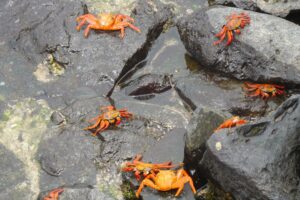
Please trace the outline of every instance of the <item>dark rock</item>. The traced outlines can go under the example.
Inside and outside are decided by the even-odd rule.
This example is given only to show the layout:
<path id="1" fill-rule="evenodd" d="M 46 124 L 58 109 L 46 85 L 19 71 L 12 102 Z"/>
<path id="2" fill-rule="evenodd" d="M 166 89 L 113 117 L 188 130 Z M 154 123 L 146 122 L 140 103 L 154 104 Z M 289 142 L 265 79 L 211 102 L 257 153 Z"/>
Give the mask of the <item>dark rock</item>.
<path id="1" fill-rule="evenodd" d="M 258 11 L 262 11 L 274 15 L 282 17 L 286 17 L 289 13 L 295 10 L 299 10 L 300 8 L 300 2 L 298 1 L 277 0 L 265 1 L 267 0 L 211 0 L 209 1 L 211 5 L 233 5 L 239 8 L 250 10 Z"/>
<path id="2" fill-rule="evenodd" d="M 300 126 L 300 95 L 293 96 L 284 102 L 271 116 L 264 118 L 257 122 L 239 127 L 235 129 L 230 133 L 225 129 L 220 131 L 216 134 L 213 134 L 207 143 L 207 149 L 199 166 L 204 167 L 206 171 L 210 174 L 210 178 L 220 185 L 224 190 L 230 193 L 237 199 L 253 199 L 292 200 L 300 198 L 299 178 L 300 146 L 299 134 Z"/>
<path id="3" fill-rule="evenodd" d="M 5 20 L 1 20 L 0 25 L 7 28 L 0 30 L 0 47 L 3 52 L 1 61 L 5 67 L 1 68 L 0 74 L 8 75 L 0 79 L 7 83 L 14 82 L 14 85 L 5 85 L 8 91 L 14 91 L 11 96 L 15 93 L 19 95 L 30 96 L 42 90 L 47 94 L 45 98 L 49 98 L 50 105 L 56 98 L 60 98 L 59 103 L 67 102 L 74 92 L 79 88 L 89 88 L 97 94 L 106 94 L 111 88 L 114 82 L 121 72 L 124 73 L 146 56 L 152 41 L 156 39 L 162 31 L 165 23 L 172 17 L 170 6 L 166 6 L 157 1 L 139 1 L 136 6 L 131 15 L 136 20 L 135 25 L 141 29 L 142 33 L 140 34 L 128 28 L 126 30 L 126 35 L 123 40 L 118 37 L 119 32 L 94 31 L 92 30 L 88 38 L 84 38 L 82 31 L 76 32 L 76 17 L 83 14 L 83 7 L 80 1 L 72 2 L 63 0 L 57 1 L 48 0 L 30 1 L 25 2 L 18 0 L 13 1 L 4 1 L 1 11 L 1 16 L 5 16 Z M 37 67 L 46 60 L 49 54 L 53 55 L 54 60 L 64 68 L 64 74 L 60 76 L 54 76 L 50 74 L 50 78 L 43 83 L 37 81 L 33 74 Z M 52 104 L 57 106 L 57 101 Z M 10 62 L 12 66 L 7 66 Z"/>
<path id="4" fill-rule="evenodd" d="M 217 71 L 240 80 L 250 80 L 256 82 L 273 82 L 290 85 L 300 85 L 299 52 L 290 49 L 300 49 L 300 44 L 293 41 L 299 41 L 300 27 L 283 19 L 268 15 L 247 11 L 251 19 L 251 24 L 243 29 L 241 35 L 236 36 L 232 44 L 228 47 L 224 47 L 224 43 L 214 47 L 213 42 L 217 40 L 214 35 L 221 29 L 225 22 L 225 18 L 233 12 L 241 12 L 244 10 L 225 7 L 220 7 L 207 10 L 202 10 L 180 21 L 178 28 L 180 35 L 188 51 L 204 66 L 213 71 Z"/>
<path id="5" fill-rule="evenodd" d="M 158 75 L 152 74 L 146 74 L 142 76 L 135 80 L 131 81 L 124 85 L 126 94 L 131 96 L 140 95 L 150 94 L 161 93 L 171 88 L 171 77 L 167 76 Z"/>
<path id="6" fill-rule="evenodd" d="M 214 132 L 214 131 L 225 119 L 225 117 L 218 112 L 213 110 L 209 110 L 204 108 L 198 108 L 195 112 L 194 110 L 193 116 L 189 123 L 187 130 L 185 148 L 186 158 L 189 162 L 193 163 L 195 159 L 203 158 L 202 157 L 205 150 L 205 146 L 206 142 L 209 138 Z"/>
<path id="7" fill-rule="evenodd" d="M 30 182 L 26 177 L 26 172 L 24 168 L 24 164 L 11 152 L 5 148 L 1 143 L 0 146 L 0 167 L 1 171 L 0 176 L 0 193 L 1 199 L 30 199 L 31 196 L 29 190 L 30 190 L 29 186 L 25 186 L 31 184 L 30 183 Z"/>
<path id="8" fill-rule="evenodd" d="M 266 109 L 273 110 L 277 108 L 270 105 L 272 103 L 267 103 L 263 99 L 246 97 L 241 84 L 235 81 L 230 80 L 225 78 L 221 78 L 215 75 L 209 77 L 205 77 L 206 75 L 205 73 L 201 73 L 196 75 L 190 75 L 185 77 L 177 78 L 175 85 L 177 91 L 180 97 L 192 108 L 205 108 L 215 110 L 221 112 L 229 112 L 235 115 L 243 116 L 254 115 L 262 115 L 266 113 Z M 273 104 L 278 106 L 280 101 L 276 101 L 270 100 L 275 103 Z"/>
<path id="9" fill-rule="evenodd" d="M 78 199 L 87 200 L 114 200 L 114 198 L 113 198 L 107 194 L 100 191 L 99 190 L 98 188 L 85 188 L 77 187 L 79 188 L 74 187 L 76 188 L 63 188 L 64 190 L 59 196 L 59 200 L 80 200 Z M 47 191 L 40 194 L 40 195 L 38 200 L 43 200 L 43 197 L 49 193 L 51 191 Z"/>
<path id="10" fill-rule="evenodd" d="M 85 135 L 83 130 L 75 127 L 68 127 L 68 129 L 50 138 L 47 137 L 47 134 L 56 130 L 50 129 L 48 133 L 45 133 L 45 137 L 40 144 L 38 152 L 38 159 L 42 169 L 40 177 L 40 187 L 42 191 L 49 190 L 64 185 L 69 186 L 78 184 L 85 185 L 96 185 L 96 167 L 94 161 L 96 157 L 100 153 L 101 141 L 94 137 L 90 137 Z"/>

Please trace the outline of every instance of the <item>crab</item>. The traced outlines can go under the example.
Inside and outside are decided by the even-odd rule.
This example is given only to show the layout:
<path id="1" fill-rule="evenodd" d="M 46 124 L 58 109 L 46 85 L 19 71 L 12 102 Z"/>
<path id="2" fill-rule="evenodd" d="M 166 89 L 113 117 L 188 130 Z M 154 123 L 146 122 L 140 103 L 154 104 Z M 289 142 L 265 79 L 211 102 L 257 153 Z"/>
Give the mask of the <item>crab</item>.
<path id="1" fill-rule="evenodd" d="M 193 193 L 196 193 L 196 190 L 194 186 L 192 178 L 190 177 L 184 169 L 181 169 L 177 170 L 160 170 L 156 173 L 152 171 L 151 172 L 141 183 L 136 193 L 136 197 L 139 198 L 141 192 L 144 187 L 147 186 L 160 191 L 167 191 L 175 189 L 177 189 L 175 196 L 179 196 L 183 189 L 185 183 L 189 183 Z"/>
<path id="2" fill-rule="evenodd" d="M 130 23 L 130 22 L 134 23 L 134 19 L 126 15 L 121 14 L 103 13 L 102 13 L 97 16 L 96 16 L 92 14 L 85 14 L 78 17 L 77 17 L 76 21 L 78 22 L 76 29 L 79 31 L 83 25 L 87 22 L 88 24 L 84 32 L 84 36 L 87 37 L 89 33 L 90 29 L 105 30 L 112 30 L 112 31 L 116 30 L 120 30 L 120 38 L 124 38 L 125 34 L 125 28 L 128 27 L 140 33 L 140 29 Z"/>
<path id="3" fill-rule="evenodd" d="M 285 93 L 284 90 L 284 86 L 280 85 L 270 84 L 258 84 L 248 83 L 244 83 L 244 89 L 249 93 L 246 95 L 251 96 L 260 96 L 264 99 L 266 99 L 270 97 L 274 97 L 277 95 L 282 95 Z"/>
<path id="4" fill-rule="evenodd" d="M 240 28 L 244 28 L 247 24 L 250 24 L 250 17 L 245 13 L 241 12 L 240 14 L 236 14 L 234 13 L 229 16 L 226 17 L 227 23 L 224 25 L 223 26 L 221 31 L 215 35 L 215 36 L 219 38 L 219 40 L 215 42 L 214 41 L 214 45 L 220 44 L 225 38 L 227 34 L 227 41 L 226 46 L 230 45 L 233 40 L 234 36 L 233 37 L 233 32 L 237 33 L 235 34 L 240 34 L 241 32 Z"/>
<path id="5" fill-rule="evenodd" d="M 172 162 L 170 161 L 165 162 L 161 163 L 149 163 L 141 162 L 142 156 L 143 155 L 139 154 L 138 155 L 137 154 L 132 162 L 129 162 L 123 163 L 121 168 L 123 172 L 129 172 L 134 171 L 135 176 L 138 181 L 141 179 L 140 173 L 141 174 L 142 172 L 145 178 L 149 173 L 152 170 L 165 169 L 169 169 L 175 167 L 176 167 L 176 165 L 172 165 Z"/>
<path id="6" fill-rule="evenodd" d="M 215 131 L 225 128 L 229 128 L 241 125 L 247 123 L 247 121 L 237 116 L 235 116 L 231 118 L 222 123 L 216 130 L 215 128 Z"/>
<path id="7" fill-rule="evenodd" d="M 105 130 L 106 129 L 111 125 L 115 125 L 116 126 L 120 124 L 123 117 L 124 118 L 130 118 L 133 116 L 132 113 L 128 112 L 127 109 L 122 109 L 118 110 L 113 106 L 107 106 L 105 107 L 101 107 L 100 110 L 103 113 L 96 117 L 89 120 L 89 122 L 96 121 L 96 123 L 92 125 L 85 128 L 83 129 L 86 130 L 91 130 L 96 129 L 96 131 L 91 135 L 95 136 L 100 132 Z"/>
<path id="8" fill-rule="evenodd" d="M 59 195 L 65 190 L 62 188 L 56 188 L 58 189 L 54 189 L 48 193 L 49 194 L 42 199 L 44 200 L 58 200 Z"/>

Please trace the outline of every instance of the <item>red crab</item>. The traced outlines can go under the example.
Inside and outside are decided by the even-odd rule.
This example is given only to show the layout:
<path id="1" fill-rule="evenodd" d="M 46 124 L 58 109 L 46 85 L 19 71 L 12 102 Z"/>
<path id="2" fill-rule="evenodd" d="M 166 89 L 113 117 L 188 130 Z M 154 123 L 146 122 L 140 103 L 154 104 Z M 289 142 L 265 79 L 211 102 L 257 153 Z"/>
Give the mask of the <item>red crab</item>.
<path id="1" fill-rule="evenodd" d="M 123 163 L 121 168 L 123 172 L 127 172 L 134 171 L 136 179 L 139 180 L 140 180 L 141 176 L 140 175 L 142 172 L 144 176 L 147 176 L 151 170 L 165 169 L 169 169 L 175 167 L 176 167 L 176 165 L 172 165 L 172 162 L 170 161 L 165 162 L 161 163 L 149 163 L 141 162 L 142 156 L 143 155 L 139 154 L 138 155 L 137 154 L 132 162 L 129 162 Z"/>
<path id="2" fill-rule="evenodd" d="M 184 169 L 180 169 L 178 170 L 160 170 L 156 173 L 151 172 L 141 183 L 136 193 L 136 197 L 139 198 L 139 196 L 145 186 L 147 186 L 160 191 L 168 191 L 173 189 L 177 189 L 175 196 L 179 196 L 183 189 L 185 184 L 189 183 L 193 193 L 196 193 L 196 190 L 194 186 L 192 178 L 190 177 Z"/>
<path id="3" fill-rule="evenodd" d="M 44 200 L 58 200 L 59 195 L 65 190 L 61 188 L 56 188 L 58 189 L 54 189 L 48 193 L 49 194 L 42 199 Z"/>
<path id="4" fill-rule="evenodd" d="M 224 122 L 216 129 L 214 130 L 216 131 L 220 129 L 227 128 L 229 128 L 241 125 L 247 123 L 247 121 L 240 118 L 241 117 L 235 116 L 229 119 Z"/>
<path id="5" fill-rule="evenodd" d="M 132 114 L 130 113 L 125 109 L 116 110 L 114 106 L 109 106 L 105 107 L 101 107 L 100 109 L 102 112 L 103 113 L 98 116 L 89 120 L 89 122 L 93 121 L 97 121 L 96 122 L 94 125 L 84 128 L 84 130 L 91 130 L 96 129 L 96 131 L 91 135 L 95 136 L 100 132 L 106 129 L 111 125 L 119 125 L 121 122 L 122 118 L 131 118 L 132 116 Z"/>
<path id="6" fill-rule="evenodd" d="M 221 43 L 225 38 L 227 34 L 227 41 L 226 46 L 230 45 L 234 37 L 233 36 L 233 32 L 237 33 L 235 34 L 240 34 L 241 32 L 240 28 L 244 28 L 247 24 L 250 24 L 250 17 L 245 13 L 241 12 L 240 14 L 236 14 L 234 13 L 229 16 L 226 17 L 227 23 L 223 26 L 221 31 L 215 35 L 216 37 L 220 38 L 218 41 L 214 42 L 214 45 Z"/>
<path id="7" fill-rule="evenodd" d="M 89 33 L 90 29 L 105 30 L 119 30 L 121 31 L 120 36 L 120 38 L 123 38 L 125 34 L 125 27 L 129 27 L 134 30 L 140 33 L 140 29 L 131 24 L 130 22 L 134 23 L 134 19 L 126 15 L 120 14 L 103 13 L 96 16 L 95 16 L 91 14 L 87 14 L 79 16 L 76 20 L 79 24 L 76 28 L 79 31 L 83 25 L 87 22 L 88 24 L 84 32 L 84 36 L 87 37 Z"/>
<path id="8" fill-rule="evenodd" d="M 269 96 L 274 97 L 277 95 L 282 95 L 285 93 L 284 90 L 284 86 L 280 85 L 270 84 L 258 84 L 248 83 L 244 83 L 244 89 L 249 93 L 246 95 L 251 96 L 260 96 L 264 99 L 271 97 Z"/>

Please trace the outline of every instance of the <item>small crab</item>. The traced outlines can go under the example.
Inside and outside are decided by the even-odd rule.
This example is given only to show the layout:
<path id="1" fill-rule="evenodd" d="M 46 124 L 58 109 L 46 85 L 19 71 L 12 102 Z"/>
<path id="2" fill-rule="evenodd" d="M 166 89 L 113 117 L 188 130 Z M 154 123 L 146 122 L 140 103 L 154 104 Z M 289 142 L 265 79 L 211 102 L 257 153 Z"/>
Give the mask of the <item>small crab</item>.
<path id="1" fill-rule="evenodd" d="M 142 181 L 136 193 L 136 197 L 140 198 L 139 197 L 141 192 L 144 187 L 147 186 L 160 191 L 168 191 L 174 189 L 178 189 L 175 195 L 175 196 L 179 196 L 183 189 L 185 183 L 189 183 L 193 193 L 196 193 L 196 190 L 194 186 L 192 178 L 190 177 L 184 169 L 180 169 L 178 170 L 160 170 L 159 169 L 157 173 L 152 172 Z"/>
<path id="2" fill-rule="evenodd" d="M 62 188 L 56 188 L 58 189 L 54 189 L 48 193 L 49 194 L 42 199 L 44 200 L 58 200 L 59 195 L 65 190 Z"/>
<path id="3" fill-rule="evenodd" d="M 216 129 L 214 130 L 216 131 L 220 129 L 227 128 L 229 128 L 241 125 L 247 123 L 247 121 L 237 116 L 235 116 L 229 119 L 224 122 Z"/>
<path id="4" fill-rule="evenodd" d="M 109 106 L 105 107 L 101 107 L 100 109 L 102 112 L 103 113 L 98 116 L 89 120 L 89 122 L 96 121 L 96 122 L 94 125 L 84 128 L 84 130 L 91 130 L 96 129 L 96 131 L 91 135 L 95 136 L 100 132 L 106 129 L 111 125 L 116 125 L 116 126 L 120 124 L 122 118 L 131 118 L 132 116 L 132 114 L 130 113 L 125 109 L 116 110 L 114 106 Z"/>
<path id="5" fill-rule="evenodd" d="M 97 16 L 90 14 L 80 15 L 82 16 L 77 17 L 76 21 L 80 24 L 75 28 L 79 31 L 83 25 L 87 22 L 88 24 L 84 32 L 84 36 L 87 37 L 89 33 L 90 29 L 105 30 L 110 30 L 114 31 L 115 30 L 119 30 L 121 31 L 120 36 L 120 38 L 124 38 L 125 34 L 125 27 L 129 27 L 134 30 L 140 33 L 140 29 L 131 24 L 130 22 L 134 23 L 134 19 L 126 15 L 120 14 L 102 13 Z"/>
<path id="6" fill-rule="evenodd" d="M 176 167 L 176 165 L 172 165 L 172 162 L 170 161 L 165 162 L 161 163 L 149 163 L 141 162 L 142 156 L 143 155 L 139 154 L 138 155 L 137 154 L 132 162 L 127 162 L 123 163 L 121 168 L 123 172 L 127 172 L 134 171 L 135 176 L 137 180 L 140 180 L 141 176 L 140 175 L 142 172 L 144 176 L 147 176 L 151 170 L 165 169 L 169 169 L 175 167 Z"/>
<path id="7" fill-rule="evenodd" d="M 282 95 L 285 93 L 284 90 L 284 86 L 280 85 L 270 84 L 258 84 L 248 83 L 244 83 L 244 89 L 249 93 L 246 95 L 251 96 L 260 96 L 264 99 L 271 97 L 269 96 L 274 97 L 277 95 Z"/>
<path id="8" fill-rule="evenodd" d="M 234 13 L 229 16 L 226 17 L 227 23 L 224 25 L 223 26 L 221 31 L 215 35 L 216 37 L 220 38 L 218 41 L 214 42 L 214 45 L 221 43 L 225 38 L 227 34 L 227 41 L 226 46 L 230 45 L 234 37 L 233 36 L 233 32 L 237 33 L 235 34 L 240 34 L 241 32 L 240 28 L 244 28 L 247 24 L 250 24 L 250 17 L 245 13 L 241 12 L 240 14 L 236 14 Z"/>

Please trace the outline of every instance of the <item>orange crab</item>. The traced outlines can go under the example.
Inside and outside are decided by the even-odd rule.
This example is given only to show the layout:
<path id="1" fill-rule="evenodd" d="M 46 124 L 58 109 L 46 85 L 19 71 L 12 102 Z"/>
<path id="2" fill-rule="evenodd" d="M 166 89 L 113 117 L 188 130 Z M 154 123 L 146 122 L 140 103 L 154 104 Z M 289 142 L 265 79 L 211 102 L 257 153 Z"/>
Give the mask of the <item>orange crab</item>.
<path id="1" fill-rule="evenodd" d="M 83 25 L 87 22 L 88 24 L 84 32 L 84 36 L 87 37 L 89 33 L 90 29 L 105 30 L 120 30 L 120 38 L 124 38 L 125 34 L 125 27 L 129 27 L 134 30 L 140 33 L 140 29 L 131 24 L 130 22 L 134 23 L 134 19 L 126 15 L 120 14 L 103 13 L 96 16 L 95 16 L 91 14 L 87 14 L 79 16 L 76 20 L 79 24 L 76 28 L 79 31 Z"/>
<path id="2" fill-rule="evenodd" d="M 58 200 L 59 195 L 65 190 L 61 188 L 56 188 L 58 189 L 52 189 L 54 190 L 50 191 L 48 195 L 43 198 L 43 200 Z"/>
<path id="3" fill-rule="evenodd" d="M 196 190 L 194 186 L 192 178 L 190 177 L 184 169 L 181 169 L 177 170 L 159 170 L 158 173 L 154 173 L 153 171 L 142 181 L 136 193 L 136 197 L 139 198 L 141 192 L 144 187 L 147 186 L 160 191 L 168 191 L 173 189 L 177 189 L 175 196 L 179 196 L 183 189 L 185 183 L 189 183 L 193 193 L 196 193 Z"/>
<path id="4" fill-rule="evenodd" d="M 169 169 L 174 167 L 178 167 L 176 165 L 172 165 L 172 162 L 170 161 L 165 162 L 161 163 L 149 163 L 141 162 L 142 156 L 143 155 L 139 154 L 138 155 L 137 154 L 132 162 L 127 162 L 122 164 L 122 168 L 121 166 L 123 172 L 127 172 L 134 171 L 136 179 L 139 180 L 141 179 L 140 175 L 142 172 L 144 176 L 147 176 L 151 170 L 165 169 Z"/>
<path id="5" fill-rule="evenodd" d="M 111 125 L 116 125 L 116 126 L 120 124 L 122 118 L 131 118 L 132 116 L 132 114 L 130 113 L 125 109 L 116 110 L 114 106 L 108 106 L 106 107 L 101 107 L 100 110 L 103 113 L 98 116 L 89 120 L 89 122 L 96 121 L 96 122 L 94 125 L 84 128 L 84 130 L 91 130 L 96 129 L 96 131 L 91 135 L 95 136 L 100 132 L 106 129 Z"/>
<path id="6" fill-rule="evenodd" d="M 229 16 L 226 17 L 227 23 L 223 26 L 221 31 L 215 35 L 216 37 L 220 38 L 218 41 L 214 42 L 214 45 L 221 43 L 225 38 L 227 34 L 227 41 L 226 46 L 230 45 L 233 40 L 233 32 L 237 33 L 235 34 L 240 34 L 241 32 L 240 28 L 244 28 L 247 24 L 250 24 L 250 17 L 245 13 L 241 12 L 240 14 L 236 14 L 234 13 Z"/>
<path id="7" fill-rule="evenodd" d="M 220 129 L 227 128 L 229 128 L 241 125 L 247 123 L 247 121 L 237 116 L 235 116 L 229 119 L 224 122 L 216 129 L 214 130 L 216 131 Z"/>
<path id="8" fill-rule="evenodd" d="M 285 93 L 284 90 L 284 86 L 280 85 L 270 84 L 258 84 L 248 83 L 244 83 L 244 89 L 249 93 L 246 95 L 251 96 L 260 96 L 264 99 L 266 99 L 270 97 L 270 96 L 273 97 L 277 95 L 282 95 Z"/>

